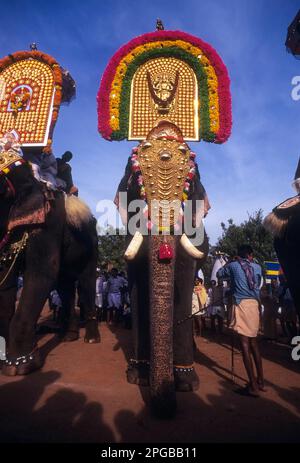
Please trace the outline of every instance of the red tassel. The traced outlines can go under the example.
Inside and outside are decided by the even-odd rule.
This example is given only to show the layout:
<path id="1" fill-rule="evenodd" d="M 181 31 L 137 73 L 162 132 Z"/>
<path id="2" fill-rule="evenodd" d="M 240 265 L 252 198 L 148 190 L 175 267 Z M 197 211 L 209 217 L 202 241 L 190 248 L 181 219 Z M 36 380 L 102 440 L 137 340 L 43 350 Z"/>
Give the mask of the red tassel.
<path id="1" fill-rule="evenodd" d="M 172 259 L 174 255 L 172 247 L 168 244 L 166 243 L 164 243 L 160 245 L 159 252 L 159 260 L 170 260 Z"/>

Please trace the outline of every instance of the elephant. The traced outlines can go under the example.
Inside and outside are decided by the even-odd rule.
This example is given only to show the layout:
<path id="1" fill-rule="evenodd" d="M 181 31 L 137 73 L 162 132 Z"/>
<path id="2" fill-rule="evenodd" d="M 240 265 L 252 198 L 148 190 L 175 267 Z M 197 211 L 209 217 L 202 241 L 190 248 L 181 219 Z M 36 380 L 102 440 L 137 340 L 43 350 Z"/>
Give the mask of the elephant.
<path id="1" fill-rule="evenodd" d="M 299 317 L 300 319 L 300 274 L 299 270 L 300 256 L 300 197 L 298 195 L 282 203 L 278 206 L 274 208 L 272 212 L 265 218 L 264 223 L 265 228 L 273 234 L 274 238 L 274 247 L 293 299 Z"/>
<path id="2" fill-rule="evenodd" d="M 27 374 L 43 365 L 41 355 L 35 343 L 35 329 L 37 321 L 50 291 L 55 287 L 61 296 L 65 318 L 65 330 L 67 339 L 71 340 L 78 337 L 78 329 L 74 317 L 75 281 L 79 282 L 86 315 L 86 325 L 85 342 L 100 342 L 95 306 L 95 289 L 97 254 L 97 237 L 95 220 L 87 206 L 75 196 L 66 196 L 63 192 L 49 189 L 35 178 L 29 164 L 18 155 L 8 151 L 0 153 L 0 333 L 6 340 L 7 348 L 6 359 L 2 367 L 2 373 L 10 376 Z M 19 303 L 15 309 L 18 273 L 23 275 L 24 284 Z"/>
<path id="3" fill-rule="evenodd" d="M 203 263 L 208 252 L 208 240 L 205 232 L 201 243 L 196 248 L 185 234 L 176 234 L 176 214 L 171 215 L 169 232 L 163 234 L 160 224 L 163 217 L 156 215 L 150 199 L 166 199 L 170 201 L 181 197 L 183 188 L 189 186 L 187 195 L 192 204 L 194 223 L 196 219 L 196 200 L 206 200 L 206 193 L 201 183 L 197 166 L 192 160 L 193 155 L 188 146 L 183 140 L 181 132 L 176 125 L 166 122 L 161 122 L 149 134 L 146 140 L 142 141 L 129 159 L 124 176 L 119 185 L 115 201 L 123 221 L 127 227 L 134 216 L 130 211 L 130 205 L 135 199 L 146 198 L 147 202 L 151 226 L 157 225 L 158 234 L 148 233 L 144 236 L 138 231 L 128 229 L 127 237 L 128 245 L 125 256 L 128 262 L 128 276 L 133 325 L 134 358 L 130 360 L 127 370 L 127 379 L 129 383 L 145 386 L 150 385 L 151 407 L 154 414 L 162 419 L 174 416 L 176 409 L 176 391 L 188 392 L 197 390 L 199 386 L 199 379 L 193 367 L 194 350 L 192 328 L 191 309 L 195 274 Z M 121 203 L 121 193 L 127 194 L 127 206 Z M 167 252 L 174 254 L 170 259 Z M 149 219 L 146 213 L 146 224 Z"/>

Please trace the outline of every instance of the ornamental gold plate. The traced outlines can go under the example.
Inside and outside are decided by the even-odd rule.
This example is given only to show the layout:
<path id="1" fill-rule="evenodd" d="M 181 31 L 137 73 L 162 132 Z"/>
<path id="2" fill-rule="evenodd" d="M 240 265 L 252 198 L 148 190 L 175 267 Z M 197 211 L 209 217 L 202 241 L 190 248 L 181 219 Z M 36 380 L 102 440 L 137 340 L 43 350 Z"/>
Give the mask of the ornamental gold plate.
<path id="1" fill-rule="evenodd" d="M 4 69 L 0 74 L 0 139 L 7 131 L 13 131 L 19 135 L 19 143 L 23 146 L 46 146 L 49 132 L 52 115 L 55 90 L 53 73 L 50 67 L 46 64 L 40 61 L 32 59 L 28 59 L 15 62 Z"/>
<path id="2" fill-rule="evenodd" d="M 195 73 L 189 65 L 180 59 L 168 57 L 166 57 L 149 60 L 138 68 L 134 75 L 131 85 L 129 122 L 129 140 L 142 140 L 146 138 L 149 131 L 161 121 L 169 121 L 179 127 L 183 134 L 184 139 L 188 141 L 199 141 L 198 92 L 198 85 Z"/>
<path id="3" fill-rule="evenodd" d="M 138 157 L 144 182 L 150 215 L 152 222 L 160 226 L 165 226 L 167 221 L 169 226 L 173 226 L 176 222 L 178 218 L 183 192 L 184 185 L 189 169 L 189 159 L 190 151 L 187 149 L 182 151 L 183 146 L 180 142 L 173 140 L 161 139 L 148 139 L 148 141 L 141 143 L 138 149 Z"/>

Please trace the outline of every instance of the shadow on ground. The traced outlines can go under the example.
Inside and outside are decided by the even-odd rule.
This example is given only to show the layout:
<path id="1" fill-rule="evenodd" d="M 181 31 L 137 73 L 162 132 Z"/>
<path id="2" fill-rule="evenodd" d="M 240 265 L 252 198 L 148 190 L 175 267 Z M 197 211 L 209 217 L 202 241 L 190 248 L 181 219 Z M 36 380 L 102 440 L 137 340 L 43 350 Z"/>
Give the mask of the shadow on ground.
<path id="1" fill-rule="evenodd" d="M 110 428 L 102 420 L 103 410 L 101 403 L 95 402 L 89 402 L 84 393 L 76 392 L 69 388 L 60 388 L 49 397 L 43 405 L 39 407 L 39 401 L 46 388 L 57 381 L 60 377 L 60 373 L 56 371 L 37 372 L 18 380 L 14 380 L 0 387 L 0 427 L 1 431 L 0 442 L 114 442 L 114 436 Z"/>

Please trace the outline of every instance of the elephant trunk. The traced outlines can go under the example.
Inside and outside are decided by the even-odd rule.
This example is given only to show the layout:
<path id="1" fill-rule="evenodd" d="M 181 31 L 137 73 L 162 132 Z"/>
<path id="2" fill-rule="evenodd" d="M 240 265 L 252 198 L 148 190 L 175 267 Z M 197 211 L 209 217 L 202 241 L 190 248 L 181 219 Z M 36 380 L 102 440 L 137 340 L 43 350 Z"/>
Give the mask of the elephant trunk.
<path id="1" fill-rule="evenodd" d="M 152 409 L 155 415 L 161 418 L 169 418 L 175 415 L 176 409 L 176 398 L 174 382 L 173 365 L 173 311 L 174 289 L 174 267 L 176 247 L 176 238 L 173 236 L 151 236 L 149 250 L 150 276 L 150 336 L 151 342 L 150 365 L 150 387 L 151 403 Z M 171 262 L 164 262 L 159 260 L 159 251 L 160 245 L 164 242 L 171 245 L 174 251 L 174 255 Z"/>

